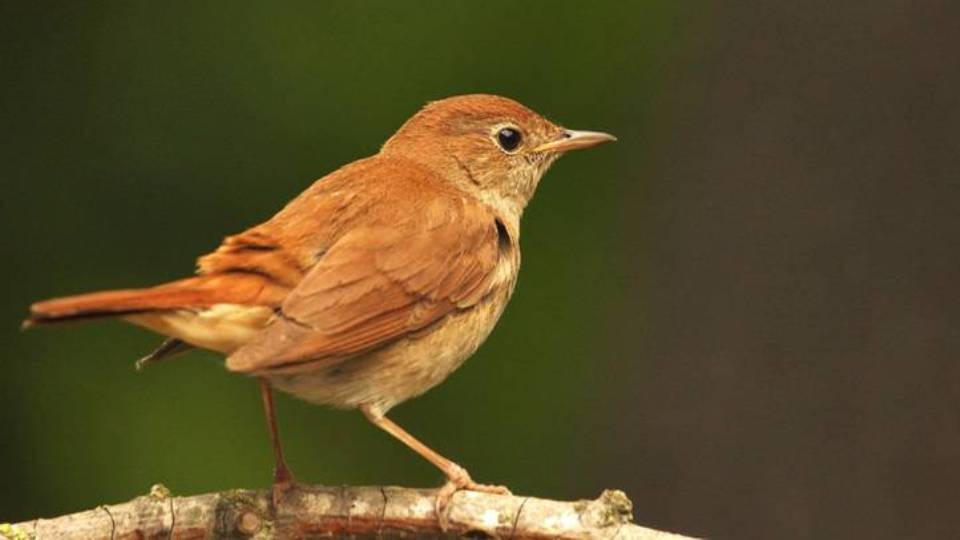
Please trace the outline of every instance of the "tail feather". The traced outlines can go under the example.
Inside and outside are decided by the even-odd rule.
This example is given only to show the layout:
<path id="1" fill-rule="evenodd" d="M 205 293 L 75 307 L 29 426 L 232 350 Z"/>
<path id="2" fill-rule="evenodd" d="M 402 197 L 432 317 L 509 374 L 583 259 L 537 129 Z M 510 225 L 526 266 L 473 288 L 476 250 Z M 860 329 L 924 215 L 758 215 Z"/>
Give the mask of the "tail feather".
<path id="1" fill-rule="evenodd" d="M 51 299 L 33 304 L 30 309 L 30 317 L 26 320 L 27 325 L 128 315 L 148 311 L 195 306 L 200 299 L 195 291 L 178 287 L 173 284 L 152 288 L 105 291 Z"/>
<path id="2" fill-rule="evenodd" d="M 279 304 L 286 292 L 286 287 L 279 287 L 263 276 L 237 273 L 194 277 L 149 288 L 104 291 L 51 299 L 35 303 L 30 307 L 30 315 L 23 323 L 24 328 L 41 324 L 133 315 L 146 312 L 210 307 L 219 303 L 229 303 L 270 306 Z"/>

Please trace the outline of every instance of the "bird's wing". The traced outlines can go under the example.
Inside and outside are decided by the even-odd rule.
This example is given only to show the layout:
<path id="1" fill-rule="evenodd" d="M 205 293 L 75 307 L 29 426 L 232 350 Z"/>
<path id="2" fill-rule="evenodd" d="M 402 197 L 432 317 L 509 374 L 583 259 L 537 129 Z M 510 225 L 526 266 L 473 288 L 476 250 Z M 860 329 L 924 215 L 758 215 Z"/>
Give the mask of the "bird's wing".
<path id="1" fill-rule="evenodd" d="M 228 369 L 241 372 L 295 372 L 333 364 L 360 353 L 371 350 L 426 327 L 452 312 L 470 307 L 488 295 L 499 255 L 498 234 L 494 214 L 480 203 L 446 194 L 425 201 L 401 196 L 391 209 L 392 223 L 375 222 L 349 230 L 338 239 L 287 297 L 269 325 L 252 341 L 228 356 Z"/>
<path id="2" fill-rule="evenodd" d="M 286 247 L 281 236 L 272 233 L 266 223 L 234 235 L 228 236 L 215 251 L 199 258 L 197 264 L 199 274 L 204 275 L 231 274 L 255 274 L 263 277 L 271 282 L 289 289 L 296 285 L 303 277 L 305 270 L 296 257 L 293 249 Z"/>
<path id="3" fill-rule="evenodd" d="M 353 162 L 317 181 L 289 203 L 269 220 L 235 235 L 228 236 L 216 250 L 198 259 L 198 273 L 202 275 L 219 274 L 257 274 L 289 290 L 295 287 L 345 230 L 365 220 L 372 204 L 388 198 L 389 194 L 377 188 L 377 181 L 396 170 L 396 165 L 376 157 Z"/>

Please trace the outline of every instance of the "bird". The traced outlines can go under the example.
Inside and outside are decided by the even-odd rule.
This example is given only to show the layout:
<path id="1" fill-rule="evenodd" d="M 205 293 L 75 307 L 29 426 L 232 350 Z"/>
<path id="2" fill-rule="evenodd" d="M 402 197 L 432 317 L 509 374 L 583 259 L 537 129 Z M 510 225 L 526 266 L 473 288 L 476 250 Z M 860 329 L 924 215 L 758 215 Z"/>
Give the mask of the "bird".
<path id="1" fill-rule="evenodd" d="M 437 452 L 387 417 L 390 409 L 440 384 L 481 346 L 498 322 L 516 286 L 520 264 L 520 220 L 542 177 L 560 155 L 617 139 L 608 133 L 565 129 L 510 98 L 486 94 L 453 96 L 427 103 L 388 138 L 376 155 L 354 161 L 319 179 L 267 221 L 224 239 L 214 251 L 199 258 L 193 276 L 146 288 L 102 291 L 34 302 L 24 327 L 71 321 L 116 318 L 150 330 L 167 338 L 157 349 L 137 362 L 138 367 L 196 348 L 222 353 L 228 371 L 257 378 L 274 456 L 273 495 L 276 502 L 298 485 L 285 460 L 276 420 L 273 391 L 277 389 L 313 404 L 359 410 L 367 419 L 437 467 L 447 479 L 436 495 L 439 508 L 458 490 L 510 493 L 505 487 L 476 483 L 465 468 Z"/>

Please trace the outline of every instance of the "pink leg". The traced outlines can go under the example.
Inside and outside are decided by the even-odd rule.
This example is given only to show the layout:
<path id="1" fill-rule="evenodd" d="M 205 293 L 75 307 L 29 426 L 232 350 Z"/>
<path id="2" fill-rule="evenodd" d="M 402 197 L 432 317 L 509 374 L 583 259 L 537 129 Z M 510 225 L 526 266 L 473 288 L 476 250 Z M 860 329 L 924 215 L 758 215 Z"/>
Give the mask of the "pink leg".
<path id="1" fill-rule="evenodd" d="M 283 451 L 276 420 L 272 389 L 265 378 L 259 378 L 260 390 L 265 414 L 269 430 L 275 458 L 274 476 L 273 480 L 274 502 L 278 502 L 278 496 L 295 485 L 295 481 L 292 474 L 286 464 L 284 458 Z"/>
<path id="2" fill-rule="evenodd" d="M 361 410 L 368 420 L 402 442 L 407 446 L 438 468 L 447 476 L 448 482 L 438 491 L 436 506 L 438 515 L 442 515 L 442 511 L 445 507 L 454 493 L 459 490 L 468 490 L 502 494 L 511 494 L 507 487 L 478 484 L 473 481 L 466 469 L 441 455 L 417 439 L 401 427 L 374 409 L 368 406 L 361 406 Z"/>

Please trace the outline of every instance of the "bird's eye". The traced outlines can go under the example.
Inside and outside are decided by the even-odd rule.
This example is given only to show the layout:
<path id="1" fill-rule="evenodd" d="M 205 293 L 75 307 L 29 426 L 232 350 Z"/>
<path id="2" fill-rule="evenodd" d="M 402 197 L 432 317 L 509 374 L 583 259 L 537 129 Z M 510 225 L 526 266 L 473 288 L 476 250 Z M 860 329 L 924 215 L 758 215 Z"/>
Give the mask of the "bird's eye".
<path id="1" fill-rule="evenodd" d="M 497 141 L 502 149 L 508 152 L 512 152 L 518 148 L 522 141 L 522 135 L 518 129 L 506 127 L 499 130 L 497 134 Z"/>

